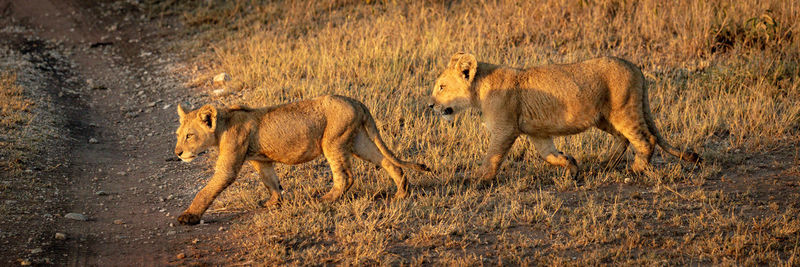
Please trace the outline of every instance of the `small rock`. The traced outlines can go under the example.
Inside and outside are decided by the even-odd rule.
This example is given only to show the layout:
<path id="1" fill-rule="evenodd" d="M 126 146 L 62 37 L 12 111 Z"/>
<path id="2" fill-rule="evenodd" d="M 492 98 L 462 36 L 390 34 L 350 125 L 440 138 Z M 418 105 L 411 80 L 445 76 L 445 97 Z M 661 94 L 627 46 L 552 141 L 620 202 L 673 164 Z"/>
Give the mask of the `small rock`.
<path id="1" fill-rule="evenodd" d="M 113 223 L 119 225 L 124 224 L 124 221 L 120 219 L 117 219 L 113 221 Z"/>
<path id="2" fill-rule="evenodd" d="M 89 218 L 84 215 L 79 213 L 69 213 L 65 215 L 64 214 L 64 218 L 75 220 L 83 221 L 87 221 L 88 219 Z"/>
<path id="3" fill-rule="evenodd" d="M 227 90 L 223 89 L 215 89 L 217 90 L 213 90 L 212 93 L 216 96 L 221 96 L 226 94 L 227 92 Z"/>
<path id="4" fill-rule="evenodd" d="M 632 182 L 632 179 L 628 177 L 627 176 L 624 180 L 624 183 L 629 184 Z"/>
<path id="5" fill-rule="evenodd" d="M 215 76 L 214 75 L 213 82 L 215 84 L 223 84 L 231 80 L 231 77 L 226 73 L 221 73 Z"/>
<path id="6" fill-rule="evenodd" d="M 104 191 L 100 190 L 100 191 L 95 192 L 95 195 L 100 196 L 104 196 L 108 195 L 108 193 Z"/>
<path id="7" fill-rule="evenodd" d="M 66 240 L 67 237 L 65 233 L 55 233 L 55 239 L 60 240 Z"/>
<path id="8" fill-rule="evenodd" d="M 186 257 L 185 253 L 180 253 L 176 255 L 176 258 L 179 259 L 184 259 Z"/>
<path id="9" fill-rule="evenodd" d="M 196 238 L 192 240 L 192 244 L 196 244 L 200 242 L 201 241 L 197 238 Z"/>
<path id="10" fill-rule="evenodd" d="M 31 250 L 31 254 L 37 254 L 43 252 L 43 249 L 41 248 L 36 248 Z"/>
<path id="11" fill-rule="evenodd" d="M 19 261 L 21 266 L 27 266 L 31 265 L 31 261 L 27 259 L 20 259 Z"/>
<path id="12" fill-rule="evenodd" d="M 226 229 L 223 227 L 219 227 L 218 231 L 223 231 Z"/>
<path id="13" fill-rule="evenodd" d="M 5 203 L 7 205 L 13 205 L 17 203 L 19 201 L 13 200 L 5 200 L 4 204 Z"/>
<path id="14" fill-rule="evenodd" d="M 125 113 L 125 117 L 128 118 L 133 118 L 137 117 L 139 113 L 135 111 L 133 111 Z"/>
<path id="15" fill-rule="evenodd" d="M 165 234 L 169 236 L 174 235 L 177 233 L 176 231 L 172 230 L 173 231 L 169 231 Z"/>
<path id="16" fill-rule="evenodd" d="M 91 144 L 95 144 L 99 143 L 98 139 L 97 139 L 93 137 L 91 138 L 87 141 Z"/>

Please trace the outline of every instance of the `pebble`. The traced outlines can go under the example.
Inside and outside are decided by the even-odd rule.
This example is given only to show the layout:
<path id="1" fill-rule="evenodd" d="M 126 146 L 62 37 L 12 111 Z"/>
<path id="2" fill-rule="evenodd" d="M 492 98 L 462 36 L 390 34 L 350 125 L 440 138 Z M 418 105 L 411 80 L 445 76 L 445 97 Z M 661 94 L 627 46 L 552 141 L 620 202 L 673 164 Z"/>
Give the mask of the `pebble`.
<path id="1" fill-rule="evenodd" d="M 43 252 L 43 249 L 41 248 L 36 248 L 31 250 L 31 254 L 37 254 Z"/>
<path id="2" fill-rule="evenodd" d="M 78 213 L 69 213 L 65 215 L 64 214 L 64 218 L 75 220 L 83 221 L 87 221 L 88 219 L 88 217 L 82 214 Z"/>
<path id="3" fill-rule="evenodd" d="M 113 221 L 113 223 L 119 225 L 124 224 L 124 221 L 120 219 L 117 219 Z"/>
<path id="4" fill-rule="evenodd" d="M 91 144 L 95 144 L 99 143 L 98 139 L 97 139 L 93 137 L 91 138 L 87 141 Z"/>
<path id="5" fill-rule="evenodd" d="M 627 176 L 624 180 L 624 183 L 629 184 L 632 182 L 632 179 L 628 177 Z"/>
<path id="6" fill-rule="evenodd" d="M 231 77 L 226 73 L 221 73 L 213 77 L 213 83 L 218 84 L 222 84 L 226 82 L 231 80 Z"/>
<path id="7" fill-rule="evenodd" d="M 179 259 L 184 259 L 186 257 L 185 253 L 180 253 L 176 255 L 176 258 Z"/>
<path id="8" fill-rule="evenodd" d="M 225 89 L 215 89 L 217 90 L 213 90 L 212 93 L 217 96 L 221 96 L 227 93 Z"/>
<path id="9" fill-rule="evenodd" d="M 67 237 L 65 233 L 55 233 L 55 239 L 60 240 L 66 240 Z"/>
<path id="10" fill-rule="evenodd" d="M 103 196 L 108 195 L 108 193 L 104 191 L 100 190 L 100 191 L 95 192 L 95 195 L 99 196 Z"/>

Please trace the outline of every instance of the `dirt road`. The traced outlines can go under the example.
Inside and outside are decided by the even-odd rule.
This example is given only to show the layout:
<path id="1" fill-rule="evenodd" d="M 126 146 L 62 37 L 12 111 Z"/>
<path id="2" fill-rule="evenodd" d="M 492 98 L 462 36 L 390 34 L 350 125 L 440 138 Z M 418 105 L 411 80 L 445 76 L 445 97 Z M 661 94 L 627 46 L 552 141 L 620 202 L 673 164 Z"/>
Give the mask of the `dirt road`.
<path id="1" fill-rule="evenodd" d="M 41 212 L 51 220 L 18 221 L 4 227 L 3 232 L 34 229 L 39 232 L 26 239 L 22 234 L 4 241 L 12 248 L 3 253 L 1 265 L 52 263 L 59 265 L 155 265 L 219 262 L 227 252 L 210 246 L 207 240 L 217 238 L 226 231 L 231 215 L 207 214 L 205 218 L 208 223 L 194 227 L 178 226 L 175 218 L 187 205 L 208 173 L 204 173 L 202 162 L 189 164 L 175 161 L 172 151 L 177 120 L 175 109 L 177 103 L 198 104 L 194 93 L 182 86 L 182 78 L 171 74 L 185 67 L 179 57 L 165 53 L 167 45 L 177 40 L 175 28 L 167 21 L 150 19 L 136 1 L 117 1 L 46 0 L 12 1 L 1 0 L 0 5 L 0 35 L 4 41 L 0 44 L 18 52 L 28 59 L 46 79 L 44 88 L 62 110 L 68 135 L 64 138 L 65 154 L 52 156 L 61 157 L 64 162 L 53 169 L 38 170 L 31 174 L 56 184 L 58 199 L 43 207 Z M 78 213 L 89 217 L 87 221 L 73 220 L 63 217 L 68 213 Z M 64 233 L 67 239 L 55 238 L 55 233 Z"/>

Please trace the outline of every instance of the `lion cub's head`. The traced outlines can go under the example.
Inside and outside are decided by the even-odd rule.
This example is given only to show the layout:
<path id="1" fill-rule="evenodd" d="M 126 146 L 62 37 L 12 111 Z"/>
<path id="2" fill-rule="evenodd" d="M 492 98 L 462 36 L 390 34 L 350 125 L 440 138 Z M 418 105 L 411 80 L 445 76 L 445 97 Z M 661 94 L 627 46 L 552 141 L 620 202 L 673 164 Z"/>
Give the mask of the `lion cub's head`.
<path id="1" fill-rule="evenodd" d="M 456 53 L 451 59 L 446 68 L 437 79 L 432 94 L 433 103 L 432 107 L 446 119 L 451 121 L 454 114 L 470 106 L 472 101 L 471 98 L 474 95 L 471 88 L 477 69 L 477 63 L 476 59 L 472 54 Z"/>
<path id="2" fill-rule="evenodd" d="M 215 132 L 217 124 L 217 109 L 210 105 L 206 105 L 196 110 L 187 113 L 179 104 L 177 110 L 180 117 L 180 125 L 176 132 L 177 141 L 174 153 L 185 162 L 189 162 L 210 147 L 216 144 L 217 138 Z"/>

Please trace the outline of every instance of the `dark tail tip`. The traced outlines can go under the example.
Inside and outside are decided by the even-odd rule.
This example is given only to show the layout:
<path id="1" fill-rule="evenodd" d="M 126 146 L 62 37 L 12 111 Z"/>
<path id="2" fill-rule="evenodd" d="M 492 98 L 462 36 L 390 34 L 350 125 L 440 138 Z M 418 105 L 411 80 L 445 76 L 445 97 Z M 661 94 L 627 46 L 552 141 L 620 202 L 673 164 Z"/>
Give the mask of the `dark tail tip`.
<path id="1" fill-rule="evenodd" d="M 687 151 L 688 152 L 684 152 L 684 154 L 682 158 L 687 161 L 697 163 L 702 163 L 703 160 L 702 159 L 698 154 L 693 152 Z"/>
<path id="2" fill-rule="evenodd" d="M 431 172 L 431 169 L 427 166 L 424 164 L 418 164 L 419 168 L 423 171 L 427 172 Z"/>

